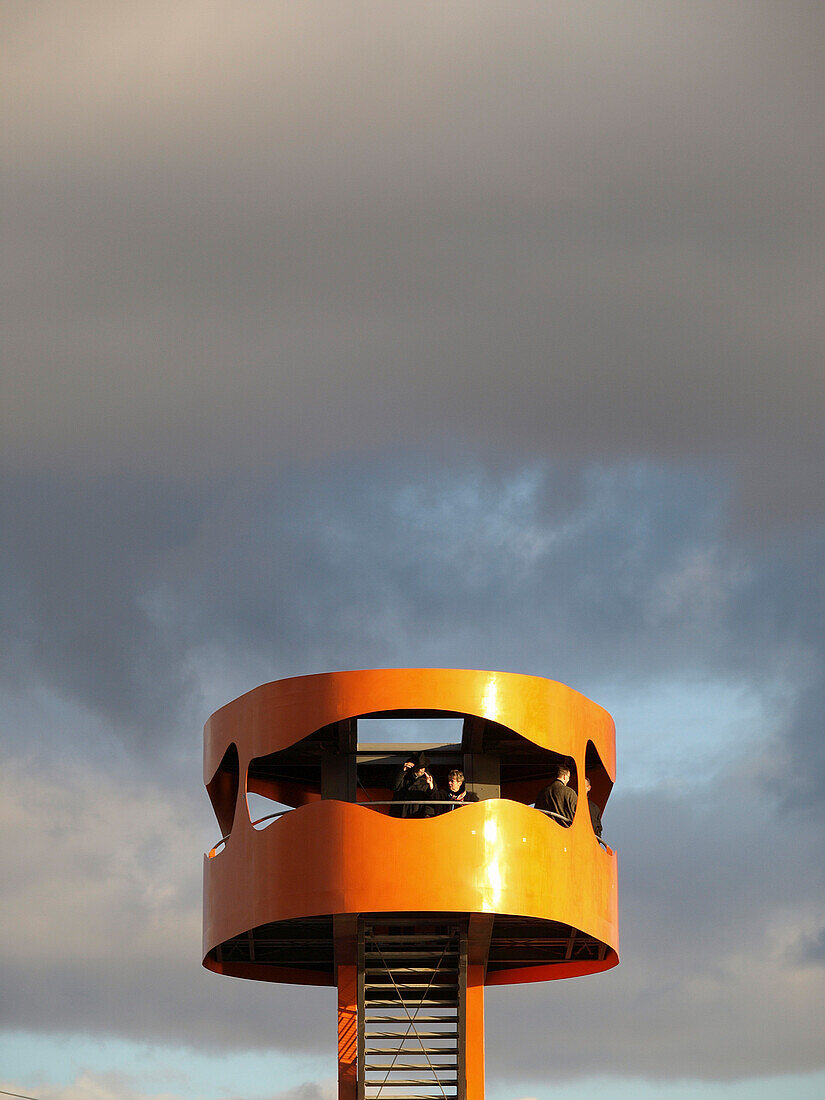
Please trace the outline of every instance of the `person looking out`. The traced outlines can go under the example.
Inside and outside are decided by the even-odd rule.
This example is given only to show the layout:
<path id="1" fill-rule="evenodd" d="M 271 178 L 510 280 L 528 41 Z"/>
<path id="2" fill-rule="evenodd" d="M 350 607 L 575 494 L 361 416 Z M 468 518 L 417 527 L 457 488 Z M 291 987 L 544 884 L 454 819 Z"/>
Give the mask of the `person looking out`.
<path id="1" fill-rule="evenodd" d="M 597 837 L 602 837 L 602 830 L 601 811 L 598 805 L 589 799 L 589 793 L 591 789 L 590 779 L 585 778 L 585 786 L 588 797 L 588 804 L 592 827 Z"/>
<path id="2" fill-rule="evenodd" d="M 390 815 L 395 817 L 410 818 L 422 818 L 435 816 L 436 807 L 423 804 L 437 797 L 433 778 L 427 770 L 428 761 L 425 753 L 414 753 L 409 756 L 397 774 L 393 786 L 393 804 L 390 808 Z"/>
<path id="3" fill-rule="evenodd" d="M 551 783 L 540 792 L 535 802 L 535 808 L 549 812 L 555 815 L 554 820 L 565 827 L 569 827 L 572 823 L 577 803 L 577 793 L 568 786 L 571 776 L 570 766 L 561 763 L 555 767 L 555 777 Z"/>
<path id="4" fill-rule="evenodd" d="M 440 813 L 449 812 L 457 806 L 480 801 L 477 793 L 466 791 L 464 772 L 456 768 L 450 771 L 447 778 L 447 790 L 437 790 L 437 801 L 453 803 L 455 805 L 447 805 L 436 807 Z"/>

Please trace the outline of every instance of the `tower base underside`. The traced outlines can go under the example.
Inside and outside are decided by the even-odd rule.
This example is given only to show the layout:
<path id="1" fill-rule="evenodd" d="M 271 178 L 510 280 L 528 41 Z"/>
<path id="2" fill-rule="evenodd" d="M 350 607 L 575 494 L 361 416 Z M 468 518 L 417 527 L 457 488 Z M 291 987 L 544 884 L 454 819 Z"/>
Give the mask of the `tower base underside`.
<path id="1" fill-rule="evenodd" d="M 618 958 L 615 950 L 597 938 L 567 924 L 543 919 L 496 914 L 432 913 L 425 918 L 433 927 L 450 924 L 484 926 L 487 950 L 483 963 L 487 985 L 547 980 L 603 971 L 616 965 Z M 228 939 L 207 953 L 203 964 L 217 973 L 252 979 L 299 984 L 336 985 L 335 930 L 343 923 L 355 917 L 327 915 L 265 924 Z M 421 927 L 423 914 L 374 913 L 360 915 L 363 920 L 374 923 L 394 921 Z"/>

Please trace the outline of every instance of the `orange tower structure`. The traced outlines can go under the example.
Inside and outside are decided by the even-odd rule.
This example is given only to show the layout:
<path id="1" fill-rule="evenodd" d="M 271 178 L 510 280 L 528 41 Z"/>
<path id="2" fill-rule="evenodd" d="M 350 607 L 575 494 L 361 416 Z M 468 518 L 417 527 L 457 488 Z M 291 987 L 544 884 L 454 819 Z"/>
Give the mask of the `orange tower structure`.
<path id="1" fill-rule="evenodd" d="M 223 837 L 204 859 L 204 966 L 218 973 L 277 982 L 338 986 L 339 1100 L 399 1100 L 403 1097 L 479 1100 L 484 1096 L 484 986 L 565 978 L 607 970 L 619 962 L 616 853 L 595 835 L 583 788 L 589 779 L 591 800 L 603 810 L 615 778 L 615 727 L 607 711 L 569 687 L 539 677 L 473 670 L 401 669 L 342 672 L 305 676 L 264 684 L 218 710 L 205 725 L 204 779 Z M 442 788 L 447 769 L 459 767 L 479 801 L 455 808 L 443 802 L 431 806 L 437 817 L 393 817 L 393 784 L 411 748 L 426 751 Z M 360 744 L 357 721 L 369 718 L 461 718 L 461 743 Z M 572 824 L 531 806 L 560 763 L 567 763 L 578 801 Z M 290 808 L 252 821 L 246 792 L 256 792 Z"/>

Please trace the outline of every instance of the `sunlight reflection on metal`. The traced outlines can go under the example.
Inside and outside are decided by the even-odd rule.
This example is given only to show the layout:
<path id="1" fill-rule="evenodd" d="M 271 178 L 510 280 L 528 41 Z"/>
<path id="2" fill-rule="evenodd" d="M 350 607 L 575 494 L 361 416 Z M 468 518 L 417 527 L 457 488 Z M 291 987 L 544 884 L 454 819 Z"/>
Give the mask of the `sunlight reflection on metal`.
<path id="1" fill-rule="evenodd" d="M 498 682 L 495 676 L 492 676 L 487 684 L 482 701 L 482 712 L 484 717 L 491 720 L 495 720 L 498 712 L 497 702 L 498 692 Z"/>
<path id="2" fill-rule="evenodd" d="M 483 830 L 484 848 L 483 865 L 486 884 L 484 892 L 483 909 L 487 912 L 494 912 L 499 908 L 502 894 L 502 871 L 499 860 L 498 827 L 496 820 L 491 818 L 485 822 Z"/>

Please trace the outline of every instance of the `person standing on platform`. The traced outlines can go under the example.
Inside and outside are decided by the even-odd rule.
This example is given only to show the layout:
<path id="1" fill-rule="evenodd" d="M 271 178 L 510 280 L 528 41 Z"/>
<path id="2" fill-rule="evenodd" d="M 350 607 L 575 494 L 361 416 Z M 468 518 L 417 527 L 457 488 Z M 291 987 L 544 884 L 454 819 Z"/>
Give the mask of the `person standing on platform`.
<path id="1" fill-rule="evenodd" d="M 602 837 L 602 829 L 601 812 L 599 806 L 589 798 L 589 793 L 591 789 L 591 785 L 590 780 L 586 778 L 585 783 L 586 791 L 588 795 L 588 804 L 591 821 L 594 831 L 597 837 Z"/>
<path id="2" fill-rule="evenodd" d="M 414 753 L 407 759 L 397 775 L 393 787 L 393 799 L 395 804 L 390 807 L 390 816 L 406 818 L 422 818 L 435 816 L 436 807 L 421 804 L 436 798 L 436 794 L 433 777 L 427 771 L 428 760 L 424 753 Z"/>
<path id="3" fill-rule="evenodd" d="M 434 808 L 440 813 L 450 812 L 456 806 L 480 801 L 478 795 L 473 792 L 468 792 L 465 787 L 465 780 L 464 773 L 458 768 L 451 770 L 448 775 L 447 784 L 448 790 L 439 789 L 436 793 L 437 800 L 443 802 L 451 802 L 456 805 L 443 805 Z"/>
<path id="4" fill-rule="evenodd" d="M 571 776 L 570 766 L 561 763 L 555 767 L 556 776 L 551 783 L 540 792 L 535 802 L 535 808 L 550 812 L 555 815 L 554 820 L 565 827 L 569 827 L 572 823 L 577 803 L 577 793 L 568 786 Z"/>

